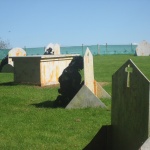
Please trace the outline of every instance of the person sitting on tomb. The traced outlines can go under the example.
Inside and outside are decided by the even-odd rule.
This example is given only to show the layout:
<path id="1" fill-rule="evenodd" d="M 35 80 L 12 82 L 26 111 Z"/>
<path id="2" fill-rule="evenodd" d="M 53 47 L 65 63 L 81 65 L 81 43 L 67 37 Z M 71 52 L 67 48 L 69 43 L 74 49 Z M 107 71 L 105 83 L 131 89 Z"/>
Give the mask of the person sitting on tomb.
<path id="1" fill-rule="evenodd" d="M 47 49 L 46 50 L 44 54 L 45 55 L 54 55 L 54 52 L 52 48 L 50 47 Z"/>

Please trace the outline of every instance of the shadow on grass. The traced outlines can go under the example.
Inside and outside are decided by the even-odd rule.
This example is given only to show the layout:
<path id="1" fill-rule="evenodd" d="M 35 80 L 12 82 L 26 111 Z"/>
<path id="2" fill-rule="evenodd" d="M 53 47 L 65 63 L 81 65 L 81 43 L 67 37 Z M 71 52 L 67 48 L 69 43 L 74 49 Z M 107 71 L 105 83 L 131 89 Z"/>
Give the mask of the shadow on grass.
<path id="1" fill-rule="evenodd" d="M 110 125 L 103 125 L 97 133 L 90 142 L 83 150 L 90 150 L 94 149 L 95 150 L 111 150 L 112 148 L 112 126 Z"/>
<path id="2" fill-rule="evenodd" d="M 0 83 L 0 86 L 12 86 L 19 85 L 13 82 L 3 82 L 5 83 Z"/>
<path id="3" fill-rule="evenodd" d="M 30 104 L 38 108 L 58 108 L 55 103 L 55 101 L 52 101 L 48 100 L 40 103 Z"/>

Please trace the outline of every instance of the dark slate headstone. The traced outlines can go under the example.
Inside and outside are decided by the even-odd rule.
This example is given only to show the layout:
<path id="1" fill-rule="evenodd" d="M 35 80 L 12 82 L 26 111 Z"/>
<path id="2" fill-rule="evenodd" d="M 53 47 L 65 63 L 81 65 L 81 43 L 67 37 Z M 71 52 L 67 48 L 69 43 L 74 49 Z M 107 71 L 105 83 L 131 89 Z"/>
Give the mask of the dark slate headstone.
<path id="1" fill-rule="evenodd" d="M 112 111 L 111 115 L 112 135 L 112 141 L 113 145 L 112 149 L 115 150 L 138 150 L 142 145 L 148 138 L 150 135 L 150 82 L 138 68 L 133 62 L 132 60 L 129 60 L 113 74 L 112 79 Z"/>

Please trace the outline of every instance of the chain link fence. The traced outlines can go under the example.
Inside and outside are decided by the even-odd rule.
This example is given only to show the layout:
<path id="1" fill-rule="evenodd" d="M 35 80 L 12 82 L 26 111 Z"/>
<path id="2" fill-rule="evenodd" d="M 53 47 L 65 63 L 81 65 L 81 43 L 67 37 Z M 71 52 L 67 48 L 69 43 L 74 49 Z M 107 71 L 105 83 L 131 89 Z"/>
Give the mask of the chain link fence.
<path id="1" fill-rule="evenodd" d="M 111 45 L 105 44 L 107 45 L 102 45 L 96 44 L 98 45 L 89 45 L 73 46 L 61 46 L 60 48 L 61 54 L 79 54 L 83 56 L 87 48 L 88 47 L 94 56 L 95 55 L 105 55 L 122 54 L 133 54 L 134 56 L 136 49 L 137 45 L 131 45 L 133 44 L 127 45 Z M 44 53 L 45 47 L 31 48 L 25 48 L 27 47 L 23 48 L 26 52 L 27 56 L 32 55 L 43 55 Z M 8 55 L 8 53 L 10 49 L 0 49 L 0 60 L 1 60 Z"/>

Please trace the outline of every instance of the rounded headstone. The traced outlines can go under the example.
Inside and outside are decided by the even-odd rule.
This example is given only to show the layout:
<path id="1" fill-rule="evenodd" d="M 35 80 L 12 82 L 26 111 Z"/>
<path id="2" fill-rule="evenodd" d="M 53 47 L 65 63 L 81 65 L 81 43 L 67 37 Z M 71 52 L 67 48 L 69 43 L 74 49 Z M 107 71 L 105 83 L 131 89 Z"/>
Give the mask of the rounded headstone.
<path id="1" fill-rule="evenodd" d="M 136 49 L 136 55 L 139 56 L 150 56 L 150 43 L 149 43 L 146 41 L 141 41 L 143 42 L 139 43 Z"/>
<path id="2" fill-rule="evenodd" d="M 13 66 L 13 62 L 11 57 L 10 59 L 9 57 L 14 56 L 26 56 L 26 51 L 21 48 L 16 47 L 16 48 L 11 49 L 8 53 L 8 65 L 9 64 Z"/>

